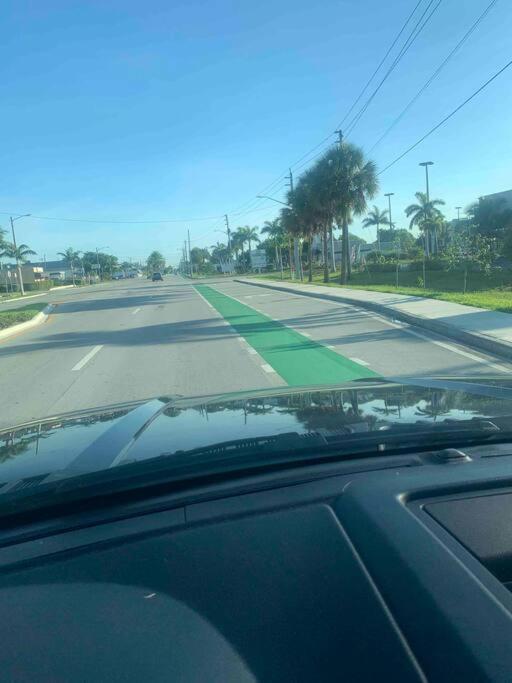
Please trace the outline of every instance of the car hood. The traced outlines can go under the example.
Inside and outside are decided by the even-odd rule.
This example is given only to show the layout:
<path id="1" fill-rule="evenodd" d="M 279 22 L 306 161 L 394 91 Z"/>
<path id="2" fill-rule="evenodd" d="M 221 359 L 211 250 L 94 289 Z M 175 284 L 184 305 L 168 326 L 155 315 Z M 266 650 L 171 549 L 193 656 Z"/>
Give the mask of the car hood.
<path id="1" fill-rule="evenodd" d="M 265 454 L 295 449 L 304 444 L 326 444 L 354 435 L 367 436 L 416 424 L 439 429 L 458 422 L 466 427 L 484 421 L 491 430 L 500 422 L 512 429 L 512 381 L 482 377 L 463 381 L 451 378 L 356 381 L 334 386 L 291 388 L 191 398 L 163 397 L 144 402 L 119 405 L 100 410 L 49 418 L 0 432 L 0 494 L 29 482 L 38 483 L 49 476 L 71 476 L 99 471 L 122 465 L 171 456 L 177 459 L 189 458 L 243 455 L 249 448 Z"/>

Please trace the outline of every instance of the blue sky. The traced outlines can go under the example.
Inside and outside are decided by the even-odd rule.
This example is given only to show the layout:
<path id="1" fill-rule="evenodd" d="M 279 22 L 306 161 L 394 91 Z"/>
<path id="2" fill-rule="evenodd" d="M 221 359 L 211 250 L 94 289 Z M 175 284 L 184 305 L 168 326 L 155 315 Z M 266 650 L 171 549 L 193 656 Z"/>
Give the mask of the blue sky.
<path id="1" fill-rule="evenodd" d="M 229 212 L 233 229 L 242 224 L 259 225 L 277 214 L 278 204 L 252 200 L 261 189 L 281 176 L 287 167 L 334 130 L 390 44 L 416 0 L 291 1 L 163 0 L 5 0 L 0 8 L 2 77 L 0 225 L 7 227 L 9 212 L 29 213 L 57 220 L 24 219 L 18 223 L 18 238 L 49 259 L 68 246 L 83 250 L 106 246 L 122 258 L 141 258 L 158 248 L 174 263 L 189 227 L 194 245 L 205 246 L 222 239 L 220 215 Z M 511 158 L 512 67 L 441 129 L 381 176 L 381 192 L 375 203 L 386 209 L 384 192 L 395 192 L 393 212 L 399 227 L 407 227 L 403 209 L 425 185 L 418 161 L 432 159 L 431 195 L 446 199 L 446 215 L 454 217 L 456 204 L 465 206 L 480 195 L 512 188 Z M 371 154 L 381 169 L 420 137 L 510 59 L 511 3 L 499 0 L 482 24 L 402 121 Z M 488 4 L 489 0 L 443 0 L 428 25 L 382 88 L 349 138 L 368 150 Z M 176 218 L 172 223 L 124 224 L 106 222 L 120 220 L 155 221 Z M 353 231 L 368 238 L 374 237 L 355 221 Z M 277 199 L 283 199 L 282 181 L 271 189 Z M 67 222 L 62 218 L 91 219 L 99 223 Z"/>

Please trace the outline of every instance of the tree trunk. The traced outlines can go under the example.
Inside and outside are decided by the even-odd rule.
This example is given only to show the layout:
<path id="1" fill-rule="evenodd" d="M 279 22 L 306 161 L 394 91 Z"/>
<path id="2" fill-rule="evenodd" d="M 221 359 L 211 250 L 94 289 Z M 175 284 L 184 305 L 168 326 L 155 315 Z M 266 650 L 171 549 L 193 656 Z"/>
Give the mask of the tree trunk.
<path id="1" fill-rule="evenodd" d="M 308 273 L 308 282 L 312 284 L 313 278 L 313 270 L 312 266 L 313 260 L 312 262 L 313 248 L 312 250 L 313 244 L 313 236 L 311 233 L 309 236 L 309 250 L 308 258 L 309 256 Z"/>
<path id="2" fill-rule="evenodd" d="M 348 221 L 344 216 L 342 226 L 342 265 L 340 279 L 341 284 L 347 284 L 350 276 L 350 253 L 349 238 Z"/>
<path id="3" fill-rule="evenodd" d="M 274 245 L 275 249 L 275 271 L 277 271 L 279 266 L 278 248 L 277 241 Z"/>
<path id="4" fill-rule="evenodd" d="M 292 252 L 291 239 L 289 236 L 288 241 L 289 261 L 290 275 L 290 279 L 293 279 L 293 273 L 292 256 Z"/>
<path id="5" fill-rule="evenodd" d="M 332 267 L 334 274 L 336 271 L 336 263 L 335 252 L 334 233 L 333 229 L 331 226 L 330 237 L 331 246 L 332 262 Z"/>
<path id="6" fill-rule="evenodd" d="M 301 272 L 299 252 L 299 241 L 297 237 L 294 237 L 293 241 L 294 255 L 295 274 L 296 278 L 301 279 Z"/>
<path id="7" fill-rule="evenodd" d="M 324 271 L 323 280 L 325 283 L 329 282 L 329 274 L 328 251 L 328 229 L 327 222 L 324 222 L 323 229 L 323 249 Z"/>

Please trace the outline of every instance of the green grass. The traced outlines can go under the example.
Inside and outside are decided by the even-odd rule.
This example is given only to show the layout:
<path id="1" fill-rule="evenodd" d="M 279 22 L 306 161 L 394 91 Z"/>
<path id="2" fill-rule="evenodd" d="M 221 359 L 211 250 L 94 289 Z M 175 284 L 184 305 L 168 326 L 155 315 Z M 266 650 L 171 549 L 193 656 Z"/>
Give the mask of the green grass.
<path id="1" fill-rule="evenodd" d="M 438 299 L 471 306 L 512 313 L 512 283 L 509 277 L 501 273 L 487 276 L 481 273 L 469 273 L 468 278 L 468 292 L 462 293 L 463 276 L 461 272 L 447 271 L 431 271 L 426 273 L 426 289 L 416 284 L 422 272 L 399 271 L 399 288 L 395 286 L 395 273 L 380 273 L 354 272 L 349 286 L 340 285 L 338 281 L 339 275 L 332 275 L 329 283 L 323 283 L 323 274 L 318 271 L 314 273 L 313 283 L 329 286 L 354 288 L 374 291 L 396 293 Z M 251 277 L 281 281 L 280 272 Z M 283 278 L 290 282 L 289 271 Z M 307 281 L 301 284 L 308 285 Z"/>
<path id="2" fill-rule="evenodd" d="M 38 303 L 29 304 L 19 308 L 2 311 L 0 309 L 0 329 L 4 329 L 17 324 L 30 320 L 47 306 L 47 303 L 38 302 Z"/>

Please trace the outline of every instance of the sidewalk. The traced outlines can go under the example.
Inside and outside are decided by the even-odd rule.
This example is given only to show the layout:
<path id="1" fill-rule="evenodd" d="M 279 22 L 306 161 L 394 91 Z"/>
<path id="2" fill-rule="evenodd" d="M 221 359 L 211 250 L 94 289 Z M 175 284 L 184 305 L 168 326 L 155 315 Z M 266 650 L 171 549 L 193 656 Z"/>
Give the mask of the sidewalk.
<path id="1" fill-rule="evenodd" d="M 235 281 L 262 287 L 345 303 L 368 309 L 393 318 L 440 334 L 477 349 L 499 355 L 509 360 L 512 359 L 512 315 L 445 301 L 400 294 L 385 293 L 365 290 L 332 287 L 319 285 L 304 285 L 284 282 L 243 278 L 235 278 Z"/>

